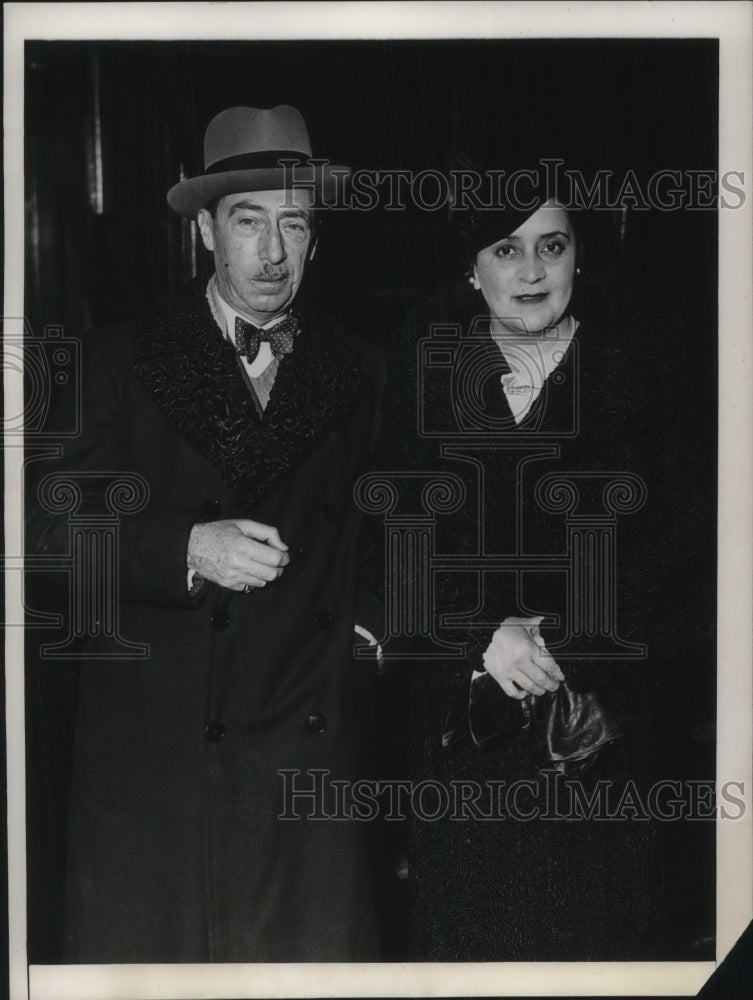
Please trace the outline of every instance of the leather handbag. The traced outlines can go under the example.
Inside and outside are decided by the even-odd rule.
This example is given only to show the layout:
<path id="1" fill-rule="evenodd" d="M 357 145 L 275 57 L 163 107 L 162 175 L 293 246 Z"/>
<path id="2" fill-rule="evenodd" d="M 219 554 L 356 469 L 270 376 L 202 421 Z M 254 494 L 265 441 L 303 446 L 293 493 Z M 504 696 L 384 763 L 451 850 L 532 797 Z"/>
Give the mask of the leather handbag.
<path id="1" fill-rule="evenodd" d="M 576 693 L 563 681 L 557 691 L 538 696 L 530 694 L 520 700 L 508 696 L 493 677 L 485 671 L 473 675 L 470 688 L 466 679 L 458 688 L 442 739 L 443 747 L 449 747 L 468 736 L 480 748 L 524 734 L 530 736 L 539 764 L 569 772 L 582 772 L 593 764 L 600 751 L 622 735 L 617 724 L 593 692 Z"/>

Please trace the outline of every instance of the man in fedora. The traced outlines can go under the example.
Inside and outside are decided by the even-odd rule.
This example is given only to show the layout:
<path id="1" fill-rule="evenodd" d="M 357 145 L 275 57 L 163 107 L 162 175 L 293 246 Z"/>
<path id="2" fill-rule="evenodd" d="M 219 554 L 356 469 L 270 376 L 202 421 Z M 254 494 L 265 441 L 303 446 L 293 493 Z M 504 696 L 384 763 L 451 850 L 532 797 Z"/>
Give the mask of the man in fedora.
<path id="1" fill-rule="evenodd" d="M 212 120 L 205 136 L 205 173 L 172 187 L 167 202 L 179 214 L 195 220 L 216 267 L 210 282 L 195 283 L 138 326 L 102 331 L 84 342 L 83 434 L 66 446 L 61 468 L 87 474 L 84 506 L 96 513 L 103 505 L 109 475 L 126 470 L 141 477 L 149 497 L 141 510 L 120 519 L 117 617 L 119 636 L 148 645 L 147 659 L 120 659 L 102 636 L 92 635 L 80 671 L 66 894 L 66 959 L 79 962 L 346 961 L 378 959 L 365 824 L 338 817 L 332 782 L 362 779 L 369 749 L 371 667 L 353 659 L 354 626 L 359 622 L 357 595 L 359 515 L 352 497 L 353 483 L 368 463 L 383 373 L 380 354 L 297 297 L 316 244 L 313 204 L 329 199 L 347 169 L 313 164 L 305 122 L 294 108 L 230 108 Z M 68 519 L 36 510 L 30 534 L 39 553 L 67 548 Z"/>

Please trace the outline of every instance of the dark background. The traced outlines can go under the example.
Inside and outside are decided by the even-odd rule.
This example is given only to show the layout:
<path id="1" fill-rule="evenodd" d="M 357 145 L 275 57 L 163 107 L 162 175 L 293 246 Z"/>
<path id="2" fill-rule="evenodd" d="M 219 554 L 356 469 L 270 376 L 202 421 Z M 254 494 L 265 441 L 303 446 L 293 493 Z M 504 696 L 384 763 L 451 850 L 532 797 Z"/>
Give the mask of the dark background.
<path id="1" fill-rule="evenodd" d="M 135 317 L 189 274 L 187 226 L 166 206 L 165 193 L 181 176 L 202 172 L 204 131 L 211 116 L 234 103 L 264 107 L 288 102 L 301 110 L 308 124 L 315 154 L 357 169 L 450 169 L 457 151 L 497 165 L 520 153 L 563 157 L 590 176 L 596 169 L 633 170 L 644 179 L 658 169 L 715 169 L 717 165 L 717 45 L 711 41 L 590 41 L 478 42 L 464 41 L 296 43 L 28 43 L 26 99 L 29 317 L 36 332 L 46 323 L 63 323 L 69 332 Z M 376 210 L 327 218 L 313 272 L 318 293 L 331 309 L 374 336 L 383 337 L 401 320 L 409 303 L 447 279 L 454 263 L 443 212 Z M 630 212 L 620 249 L 622 263 L 646 276 L 691 330 L 714 330 L 716 277 L 715 212 Z M 101 129 L 103 212 L 93 212 L 88 198 L 96 119 Z M 604 212 L 599 222 L 617 240 L 619 213 Z"/>
<path id="2" fill-rule="evenodd" d="M 27 43 L 26 106 L 27 316 L 36 337 L 50 324 L 63 325 L 66 335 L 139 315 L 206 265 L 201 243 L 194 259 L 190 224 L 168 211 L 165 192 L 180 176 L 201 173 L 204 129 L 214 113 L 236 104 L 265 107 L 288 102 L 303 111 L 316 155 L 361 169 L 450 169 L 458 151 L 496 165 L 525 153 L 561 157 L 592 175 L 596 169 L 633 170 L 644 179 L 658 169 L 713 170 L 717 167 L 718 47 L 716 41 L 457 41 L 166 43 Z M 347 324 L 384 343 L 416 299 L 461 274 L 443 212 L 386 212 L 380 207 L 371 212 L 331 214 L 322 224 L 320 246 L 306 278 L 314 295 Z M 715 524 L 717 213 L 640 211 L 599 213 L 593 244 L 638 278 L 679 317 L 695 383 L 690 386 L 705 441 L 707 495 L 703 499 L 710 524 Z M 74 703 L 74 671 L 64 664 L 40 667 L 34 653 L 39 636 L 30 631 L 27 664 L 29 960 L 36 963 L 60 960 L 68 758 Z M 673 928 L 666 959 L 709 959 L 714 955 L 714 832 L 712 823 L 668 824 L 670 906 Z M 667 708 L 666 739 L 674 777 L 714 779 L 715 607 L 710 597 L 700 601 L 695 629 L 699 655 Z M 708 595 L 715 593 L 713 527 L 700 543 L 710 571 L 700 584 Z M 29 581 L 31 607 L 46 606 L 46 580 Z M 399 954 L 399 922 L 396 915 L 394 947 Z"/>

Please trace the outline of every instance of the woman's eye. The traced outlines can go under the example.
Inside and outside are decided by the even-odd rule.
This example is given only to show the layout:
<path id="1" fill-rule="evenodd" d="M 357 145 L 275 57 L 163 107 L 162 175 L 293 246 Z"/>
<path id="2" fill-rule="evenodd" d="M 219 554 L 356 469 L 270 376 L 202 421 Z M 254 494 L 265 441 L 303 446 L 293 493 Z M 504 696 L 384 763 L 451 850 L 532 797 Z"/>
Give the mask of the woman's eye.
<path id="1" fill-rule="evenodd" d="M 561 241 L 548 241 L 542 248 L 542 251 L 550 255 L 558 256 L 565 251 L 565 246 Z"/>
<path id="2" fill-rule="evenodd" d="M 504 258 L 512 258 L 517 252 L 514 246 L 507 244 L 503 244 L 495 249 L 495 255 Z"/>

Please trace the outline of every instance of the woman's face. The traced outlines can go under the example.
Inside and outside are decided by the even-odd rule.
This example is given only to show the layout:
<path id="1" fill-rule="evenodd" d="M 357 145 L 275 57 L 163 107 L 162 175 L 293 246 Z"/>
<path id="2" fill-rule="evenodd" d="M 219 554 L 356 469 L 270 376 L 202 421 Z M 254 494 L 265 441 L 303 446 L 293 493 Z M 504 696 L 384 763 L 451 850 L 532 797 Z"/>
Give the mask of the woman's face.
<path id="1" fill-rule="evenodd" d="M 566 210 L 548 201 L 510 235 L 481 250 L 476 256 L 472 281 L 474 287 L 482 292 L 492 314 L 509 332 L 535 334 L 555 326 L 565 314 L 572 294 L 576 262 L 576 239 Z"/>

